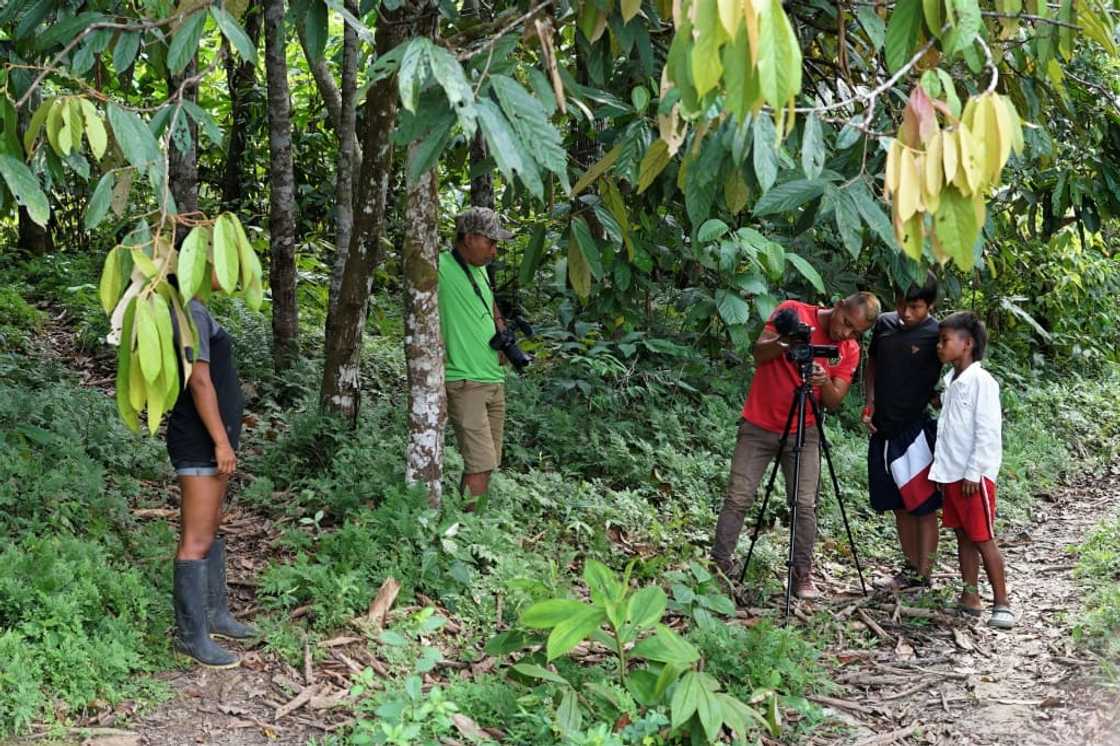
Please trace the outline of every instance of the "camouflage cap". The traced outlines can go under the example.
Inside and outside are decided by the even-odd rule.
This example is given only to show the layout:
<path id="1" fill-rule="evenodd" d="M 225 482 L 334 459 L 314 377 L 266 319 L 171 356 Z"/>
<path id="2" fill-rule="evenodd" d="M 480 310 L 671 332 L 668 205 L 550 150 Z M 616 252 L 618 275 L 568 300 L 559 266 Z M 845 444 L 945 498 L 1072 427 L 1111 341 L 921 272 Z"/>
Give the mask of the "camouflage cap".
<path id="1" fill-rule="evenodd" d="M 494 240 L 509 240 L 515 235 L 501 226 L 501 217 L 494 210 L 483 207 L 471 207 L 457 216 L 456 221 L 456 228 L 457 234 L 464 235 L 472 233 L 485 236 Z"/>

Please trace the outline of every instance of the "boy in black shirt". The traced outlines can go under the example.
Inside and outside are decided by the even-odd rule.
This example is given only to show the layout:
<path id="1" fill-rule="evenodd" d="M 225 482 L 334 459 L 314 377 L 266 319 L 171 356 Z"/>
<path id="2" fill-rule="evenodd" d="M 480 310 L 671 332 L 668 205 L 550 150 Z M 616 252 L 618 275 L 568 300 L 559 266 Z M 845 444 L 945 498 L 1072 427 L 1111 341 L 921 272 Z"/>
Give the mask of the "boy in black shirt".
<path id="1" fill-rule="evenodd" d="M 937 511 L 941 506 L 941 496 L 928 476 L 932 464 L 937 425 L 926 412 L 943 368 L 937 356 L 939 324 L 930 314 L 938 293 L 937 280 L 931 272 L 923 286 L 911 285 L 905 292 L 896 288 L 896 311 L 881 315 L 873 331 L 865 380 L 866 405 L 862 420 L 871 432 L 868 457 L 869 488 L 872 507 L 879 512 L 893 511 L 907 567 L 883 586 L 895 590 L 916 586 L 928 586 L 938 539 Z"/>

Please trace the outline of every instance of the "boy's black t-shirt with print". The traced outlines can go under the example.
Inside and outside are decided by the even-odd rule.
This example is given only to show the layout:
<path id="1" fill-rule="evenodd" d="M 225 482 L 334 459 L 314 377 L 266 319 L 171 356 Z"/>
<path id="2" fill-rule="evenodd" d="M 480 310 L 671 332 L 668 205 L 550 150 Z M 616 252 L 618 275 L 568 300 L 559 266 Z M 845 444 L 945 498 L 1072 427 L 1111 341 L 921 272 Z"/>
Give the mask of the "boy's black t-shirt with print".
<path id="1" fill-rule="evenodd" d="M 215 391 L 222 420 L 232 448 L 238 449 L 243 404 L 238 373 L 235 365 L 231 337 L 210 314 L 206 306 L 193 298 L 188 307 L 199 334 L 198 350 L 191 350 L 193 362 L 208 362 L 210 377 Z M 195 406 L 193 397 L 180 372 L 181 392 L 169 418 L 166 437 L 169 454 L 173 462 L 209 463 L 215 461 L 215 445 Z M 179 343 L 179 331 L 177 318 L 172 315 L 176 347 Z"/>
<path id="2" fill-rule="evenodd" d="M 912 330 L 904 327 L 896 311 L 880 315 L 874 328 L 869 349 L 869 356 L 875 368 L 875 406 L 871 422 L 880 434 L 889 437 L 924 416 L 942 369 L 936 350 L 940 324 L 931 316 Z"/>

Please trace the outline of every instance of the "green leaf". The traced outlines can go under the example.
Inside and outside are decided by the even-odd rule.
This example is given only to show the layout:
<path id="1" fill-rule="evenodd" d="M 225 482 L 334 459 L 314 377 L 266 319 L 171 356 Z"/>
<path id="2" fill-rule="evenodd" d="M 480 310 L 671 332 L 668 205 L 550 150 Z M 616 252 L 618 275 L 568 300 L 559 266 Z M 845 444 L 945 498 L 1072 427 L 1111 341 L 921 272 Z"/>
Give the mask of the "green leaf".
<path id="1" fill-rule="evenodd" d="M 255 65 L 257 61 L 256 49 L 251 40 L 235 19 L 218 4 L 212 4 L 209 9 L 222 32 L 244 61 Z"/>
<path id="2" fill-rule="evenodd" d="M 591 559 L 586 561 L 583 573 L 583 577 L 589 589 L 592 600 L 595 604 L 604 605 L 610 602 L 620 602 L 624 596 L 625 589 L 612 571 L 604 564 L 596 560 Z"/>
<path id="3" fill-rule="evenodd" d="M 825 160 L 825 146 L 821 123 L 819 119 L 815 113 L 811 113 L 805 120 L 802 143 L 801 160 L 803 172 L 808 179 L 816 179 L 822 172 Z"/>
<path id="4" fill-rule="evenodd" d="M 162 357 L 159 334 L 152 305 L 153 299 L 138 300 L 136 319 L 138 347 L 140 366 L 143 377 L 149 384 L 154 383 L 160 372 L 161 368 Z"/>
<path id="5" fill-rule="evenodd" d="M 415 112 L 420 93 L 427 79 L 430 70 L 429 57 L 431 42 L 425 38 L 418 38 L 408 43 L 404 50 L 398 73 L 398 85 L 402 105 L 408 112 Z"/>
<path id="6" fill-rule="evenodd" d="M 603 278 L 603 267 L 600 249 L 585 220 L 580 216 L 575 216 L 571 222 L 571 233 L 583 256 L 591 273 L 596 280 Z"/>
<path id="7" fill-rule="evenodd" d="M 523 145 L 509 125 L 498 106 L 490 100 L 480 99 L 476 105 L 478 119 L 490 152 L 503 176 L 511 182 L 515 174 L 529 190 L 538 198 L 543 198 L 543 188 L 534 161 L 525 151 Z"/>
<path id="8" fill-rule="evenodd" d="M 886 31 L 885 44 L 885 55 L 889 72 L 894 73 L 906 63 L 912 54 L 922 28 L 923 18 L 922 0 L 898 0 L 890 16 Z"/>
<path id="9" fill-rule="evenodd" d="M 862 248 L 862 235 L 859 211 L 849 189 L 830 189 L 830 193 L 833 199 L 836 225 L 842 240 L 853 260 L 857 260 Z"/>
<path id="10" fill-rule="evenodd" d="M 748 32 L 745 24 L 741 24 L 734 39 L 722 48 L 724 91 L 728 108 L 740 124 L 746 123 L 753 107 L 761 95 L 760 82 L 757 69 L 751 62 Z"/>
<path id="11" fill-rule="evenodd" d="M 671 727 L 675 730 L 684 725 L 697 711 L 704 690 L 700 683 L 699 678 L 696 671 L 688 671 L 679 679 L 671 701 Z"/>
<path id="12" fill-rule="evenodd" d="M 129 163 L 142 172 L 147 171 L 150 165 L 160 158 L 160 149 L 150 129 L 136 113 L 124 110 L 111 103 L 107 107 L 108 119 L 117 142 Z"/>
<path id="13" fill-rule="evenodd" d="M 546 645 L 547 659 L 551 661 L 569 652 L 601 626 L 606 617 L 606 613 L 602 608 L 594 607 L 586 607 L 573 614 L 553 628 Z"/>
<path id="14" fill-rule="evenodd" d="M 380 634 L 378 638 L 381 643 L 394 647 L 404 647 L 408 645 L 408 641 L 406 637 L 399 632 L 392 630 L 383 630 Z"/>
<path id="15" fill-rule="evenodd" d="M 873 197 L 865 183 L 861 181 L 847 191 L 852 198 L 862 219 L 889 248 L 898 249 L 892 225 L 889 218 L 879 202 Z"/>
<path id="16" fill-rule="evenodd" d="M 667 626 L 659 624 L 654 634 L 639 642 L 631 651 L 631 655 L 653 661 L 664 663 L 670 663 L 680 668 L 685 668 L 699 659 L 699 653 L 695 648 Z"/>
<path id="17" fill-rule="evenodd" d="M 213 245 L 213 263 L 219 284 L 224 291 L 232 294 L 237 286 L 239 270 L 239 260 L 236 231 L 230 213 L 224 213 L 218 217 L 214 225 L 212 241 Z"/>
<path id="18" fill-rule="evenodd" d="M 822 195 L 828 183 L 818 179 L 801 179 L 783 183 L 766 192 L 756 203 L 753 211 L 754 215 L 759 217 L 772 214 L 788 212 Z"/>
<path id="19" fill-rule="evenodd" d="M 557 710 L 557 720 L 558 728 L 562 736 L 567 737 L 578 732 L 582 723 L 582 714 L 575 690 L 569 687 L 563 691 L 560 705 Z"/>
<path id="20" fill-rule="evenodd" d="M 947 56 L 970 47 L 974 42 L 982 26 L 982 16 L 977 0 L 945 0 L 954 6 L 957 17 L 955 25 L 947 32 L 942 40 L 943 48 L 943 53 Z"/>
<path id="21" fill-rule="evenodd" d="M 970 270 L 974 262 L 974 253 L 973 249 L 982 226 L 978 224 L 975 206 L 973 198 L 962 195 L 956 187 L 950 185 L 942 189 L 940 205 L 934 216 L 934 231 L 941 250 L 956 261 L 962 270 Z"/>
<path id="22" fill-rule="evenodd" d="M 703 223 L 699 229 L 697 235 L 697 240 L 701 242 L 708 242 L 717 240 L 723 237 L 730 230 L 728 225 L 723 221 L 717 218 L 712 218 Z"/>
<path id="23" fill-rule="evenodd" d="M 638 669 L 630 673 L 625 680 L 626 689 L 639 704 L 648 707 L 654 706 L 659 698 L 655 691 L 659 677 L 647 669 Z"/>
<path id="24" fill-rule="evenodd" d="M 140 247 L 135 247 L 131 249 L 131 256 L 134 264 L 141 272 L 144 277 L 149 279 L 153 278 L 159 274 L 159 270 L 151 258 Z"/>
<path id="25" fill-rule="evenodd" d="M 139 49 L 141 41 L 141 32 L 121 32 L 115 45 L 112 57 L 113 66 L 118 75 L 123 73 L 133 64 Z"/>
<path id="26" fill-rule="evenodd" d="M 133 358 L 131 344 L 137 299 L 133 298 L 128 304 L 124 313 L 121 331 L 121 339 L 117 354 L 117 363 L 116 388 L 115 395 L 118 411 L 122 419 L 132 432 L 139 432 L 139 423 L 136 409 L 132 406 L 130 393 L 131 367 Z"/>
<path id="27" fill-rule="evenodd" d="M 521 649 L 533 639 L 522 630 L 514 629 L 499 633 L 489 640 L 483 649 L 487 655 L 499 657 L 508 655 Z"/>
<path id="28" fill-rule="evenodd" d="M 528 663 L 517 663 L 510 668 L 515 671 L 527 677 L 565 685 L 570 687 L 569 683 L 565 678 L 554 672 L 539 665 Z"/>
<path id="29" fill-rule="evenodd" d="M 109 209 L 111 203 L 112 193 L 114 186 L 114 172 L 108 171 L 100 178 L 89 201 L 85 212 L 83 224 L 86 230 L 91 230 L 103 220 Z"/>
<path id="30" fill-rule="evenodd" d="M 558 624 L 576 614 L 591 607 L 582 602 L 568 599 L 551 599 L 534 604 L 521 614 L 520 622 L 522 626 L 534 629 L 545 629 L 554 627 Z"/>
<path id="31" fill-rule="evenodd" d="M 432 45 L 429 50 L 428 62 L 433 76 L 442 88 L 452 109 L 456 114 L 466 137 L 473 137 L 477 124 L 477 118 L 474 106 L 475 99 L 472 87 L 467 80 L 459 62 L 448 50 L 440 46 Z"/>
<path id="32" fill-rule="evenodd" d="M 737 293 L 722 289 L 716 289 L 716 304 L 719 315 L 726 325 L 731 326 L 747 323 L 750 316 L 750 307 L 748 302 L 741 297 Z"/>
<path id="33" fill-rule="evenodd" d="M 591 270 L 583 253 L 574 237 L 570 235 L 569 240 L 567 266 L 569 279 L 573 290 L 581 300 L 585 301 L 589 298 L 591 282 Z"/>
<path id="34" fill-rule="evenodd" d="M 774 184 L 777 177 L 779 160 L 776 143 L 777 134 L 769 112 L 762 111 L 754 118 L 753 131 L 752 160 L 755 174 L 764 195 Z"/>
<path id="35" fill-rule="evenodd" d="M 118 246 L 112 249 L 106 257 L 99 283 L 99 297 L 102 307 L 106 314 L 112 314 L 121 297 L 127 277 L 121 255 L 126 255 L 128 250 Z"/>
<path id="36" fill-rule="evenodd" d="M 709 742 L 714 742 L 719 734 L 723 724 L 722 709 L 714 691 L 710 688 L 702 684 L 697 695 L 697 714 Z M 701 678 L 705 674 L 698 674 Z"/>
<path id="37" fill-rule="evenodd" d="M 855 14 L 859 22 L 864 29 L 872 46 L 872 50 L 876 52 L 883 46 L 886 34 L 886 24 L 872 6 L 861 6 L 856 9 Z"/>
<path id="38" fill-rule="evenodd" d="M 667 143 L 663 140 L 657 139 L 650 146 L 644 155 L 639 168 L 638 189 L 638 195 L 642 194 L 653 182 L 668 164 L 671 159 Z"/>
<path id="39" fill-rule="evenodd" d="M 53 104 L 53 100 L 47 100 L 42 102 L 32 117 L 25 132 L 23 141 L 25 150 L 28 157 L 32 155 L 35 142 L 47 118 Z"/>
<path id="40" fill-rule="evenodd" d="M 759 13 L 759 29 L 757 65 L 761 91 L 764 98 L 771 106 L 780 109 L 801 90 L 802 58 L 797 38 L 779 0 L 770 0 L 761 4 L 756 3 Z"/>
<path id="41" fill-rule="evenodd" d="M 161 378 L 165 388 L 165 394 L 163 402 L 164 411 L 170 410 L 174 405 L 179 393 L 179 379 L 170 308 L 167 299 L 157 293 L 151 297 L 152 308 L 160 338 L 161 358 Z"/>
<path id="42" fill-rule="evenodd" d="M 817 291 L 822 294 L 826 292 L 822 278 L 815 268 L 805 259 L 799 255 L 787 252 L 785 255 L 785 259 L 794 266 L 801 275 L 812 284 Z"/>
<path id="43" fill-rule="evenodd" d="M 567 153 L 563 146 L 559 132 L 551 123 L 541 103 L 517 82 L 511 78 L 501 75 L 493 75 L 491 79 L 491 84 L 497 96 L 505 115 L 527 150 L 540 165 L 558 175 L 566 191 L 570 191 L 567 174 Z"/>
<path id="44" fill-rule="evenodd" d="M 638 629 L 650 628 L 659 622 L 666 609 L 667 598 L 663 590 L 655 585 L 640 589 L 630 597 L 627 607 L 626 621 Z"/>
<path id="45" fill-rule="evenodd" d="M 48 199 L 42 190 L 38 181 L 24 162 L 20 159 L 8 154 L 0 154 L 0 172 L 10 192 L 19 204 L 25 208 L 32 221 L 45 228 L 49 219 L 50 211 Z"/>
<path id="46" fill-rule="evenodd" d="M 98 161 L 102 158 L 107 148 L 108 137 L 104 124 L 98 111 L 92 102 L 81 98 L 80 103 L 85 124 L 85 133 L 90 145 L 91 152 Z"/>
<path id="47" fill-rule="evenodd" d="M 209 228 L 200 225 L 192 229 L 183 242 L 179 251 L 177 267 L 177 277 L 181 296 L 185 305 L 198 293 L 200 287 L 207 277 L 206 269 L 211 239 L 211 232 Z"/>
<path id="48" fill-rule="evenodd" d="M 184 70 L 196 55 L 201 37 L 205 28 L 206 14 L 204 8 L 199 8 L 187 17 L 175 32 L 170 43 L 167 58 L 168 69 L 175 75 Z"/>
<path id="49" fill-rule="evenodd" d="M 544 252 L 544 241 L 547 227 L 542 223 L 536 227 L 525 249 L 519 271 L 519 283 L 521 287 L 530 287 Z"/>
<path id="50" fill-rule="evenodd" d="M 306 16 L 304 18 L 304 32 L 308 58 L 313 62 L 317 62 L 323 58 L 328 32 L 328 13 L 326 4 L 321 0 L 309 0 Z"/>

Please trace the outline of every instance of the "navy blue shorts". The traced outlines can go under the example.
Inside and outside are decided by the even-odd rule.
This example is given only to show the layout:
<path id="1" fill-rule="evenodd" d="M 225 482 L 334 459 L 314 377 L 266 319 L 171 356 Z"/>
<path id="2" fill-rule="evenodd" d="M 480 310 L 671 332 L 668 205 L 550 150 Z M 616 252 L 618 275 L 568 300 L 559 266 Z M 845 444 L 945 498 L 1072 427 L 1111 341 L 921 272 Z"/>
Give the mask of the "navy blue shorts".
<path id="1" fill-rule="evenodd" d="M 896 481 L 889 468 L 888 458 L 892 461 L 905 451 L 919 437 L 924 437 L 931 453 L 936 437 L 936 421 L 927 419 L 915 423 L 889 438 L 878 433 L 871 435 L 868 452 L 868 479 L 871 506 L 879 513 L 907 509 Z M 913 515 L 920 516 L 931 514 L 942 507 L 942 495 L 934 489 L 929 497 L 908 512 Z"/>

